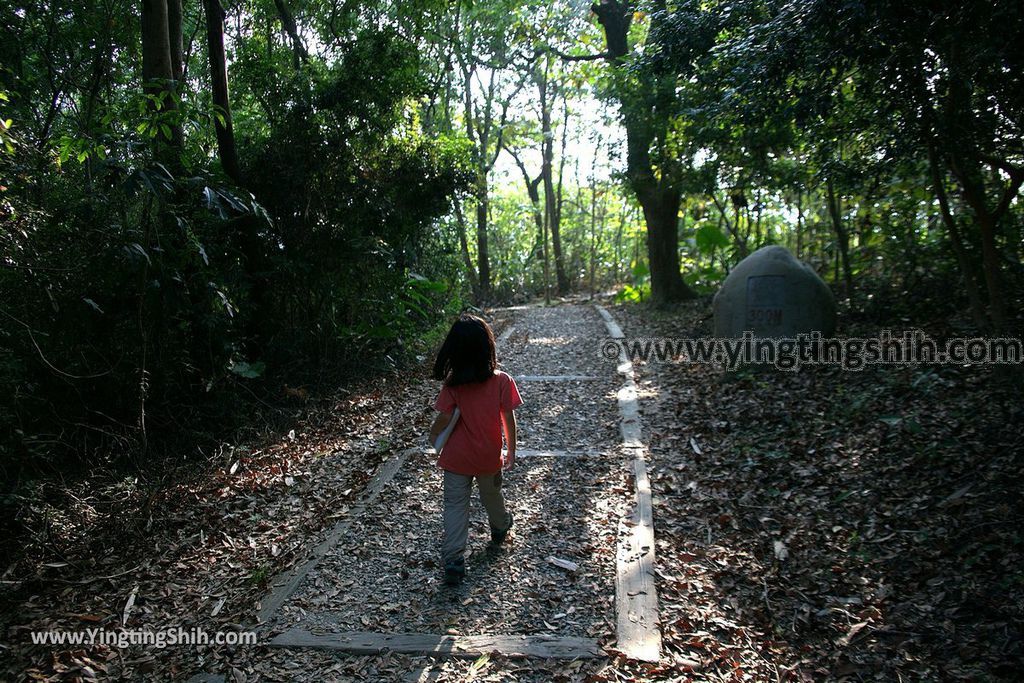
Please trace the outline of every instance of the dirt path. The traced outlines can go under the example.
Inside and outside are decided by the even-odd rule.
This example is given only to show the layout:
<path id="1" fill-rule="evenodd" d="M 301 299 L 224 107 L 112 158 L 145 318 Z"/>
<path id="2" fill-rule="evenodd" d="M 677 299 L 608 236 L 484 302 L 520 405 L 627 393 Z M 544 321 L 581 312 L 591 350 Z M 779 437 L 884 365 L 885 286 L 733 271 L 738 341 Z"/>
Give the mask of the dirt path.
<path id="1" fill-rule="evenodd" d="M 709 366 L 638 361 L 633 369 L 643 447 L 624 446 L 619 402 L 630 392 L 615 363 L 601 357 L 609 333 L 590 305 L 495 311 L 503 366 L 517 377 L 526 403 L 521 410 L 521 459 L 507 486 L 518 524 L 510 547 L 495 558 L 479 552 L 488 538 L 481 512 L 475 509 L 469 579 L 456 591 L 441 590 L 437 565 L 439 473 L 419 443 L 428 425 L 437 384 L 414 376 L 378 378 L 323 403 L 330 420 L 296 409 L 290 430 L 260 442 L 234 444 L 217 466 L 163 492 L 146 520 L 127 515 L 117 532 L 90 535 L 90 542 L 26 577 L 11 567 L 0 578 L 11 604 L 0 628 L 0 680 L 447 681 L 1017 680 L 1021 659 L 1021 438 L 1020 390 L 993 384 L 994 369 L 946 367 L 875 368 L 848 374 L 835 367 L 809 367 L 790 374 L 755 370 L 725 373 Z M 640 482 L 629 471 L 644 456 L 657 528 L 654 585 L 657 591 L 661 659 L 649 662 L 618 656 L 623 555 L 640 528 L 627 515 Z M 247 630 L 263 607 L 274 615 L 254 647 L 34 646 L 29 634 L 49 629 L 81 633 L 90 628 Z M 357 632 L 389 636 L 391 646 L 421 648 L 429 635 L 440 651 L 468 643 L 481 652 L 513 649 L 518 641 L 549 647 L 550 657 L 432 657 L 396 651 L 366 655 L 312 647 L 270 647 L 271 639 L 299 630 L 316 639 Z M 694 338 L 710 335 L 710 309 L 699 301 L 666 313 L 629 305 L 608 307 L 628 337 Z M 268 578 L 288 567 L 306 567 L 276 606 L 266 600 Z M 605 657 L 566 659 L 566 642 L 595 646 Z M 548 555 L 577 563 L 573 574 L 548 563 Z M 305 562 L 318 539 L 326 539 L 313 564 Z"/>
<path id="2" fill-rule="evenodd" d="M 998 386 L 999 367 L 876 366 L 849 373 L 836 366 L 807 366 L 794 373 L 747 366 L 731 374 L 707 365 L 655 361 L 636 364 L 658 532 L 658 590 L 665 647 L 661 667 L 637 677 L 654 681 L 876 681 L 1019 680 L 1024 653 L 1024 581 L 1020 562 L 1024 436 L 1019 386 Z M 677 339 L 711 336 L 711 311 L 706 302 L 693 302 L 664 313 L 629 305 L 610 307 L 630 336 Z M 849 324 L 850 337 L 877 336 L 877 320 Z"/>
<path id="3" fill-rule="evenodd" d="M 281 671 L 281 680 L 320 679 L 325 668 L 365 677 L 369 668 L 384 680 L 464 680 L 471 666 L 478 677 L 487 658 L 463 661 L 394 653 L 357 657 L 341 652 L 381 646 L 402 649 L 398 638 L 445 639 L 443 649 L 479 638 L 525 637 L 555 649 L 577 643 L 601 659 L 616 640 L 616 548 L 634 498 L 629 456 L 622 447 L 618 394 L 622 381 L 613 364 L 601 356 L 599 342 L 609 334 L 597 310 L 584 304 L 519 310 L 499 341 L 499 363 L 517 379 L 525 404 L 518 410 L 521 458 L 506 478 L 506 496 L 517 521 L 510 544 L 497 554 L 487 552 L 488 528 L 478 501 L 473 500 L 467 581 L 456 590 L 443 585 L 437 554 L 440 535 L 441 476 L 432 454 L 413 448 L 395 455 L 394 475 L 382 483 L 378 494 L 355 518 L 348 520 L 316 563 L 299 581 L 280 581 L 265 640 L 329 648 L 287 647 L 271 649 L 259 672 Z M 573 661 L 578 650 L 568 649 L 564 661 L 549 660 L 539 651 L 534 659 L 509 661 L 500 668 L 522 680 L 548 680 L 560 670 L 579 675 L 601 664 Z M 557 565 L 552 557 L 579 567 L 573 571 Z"/>

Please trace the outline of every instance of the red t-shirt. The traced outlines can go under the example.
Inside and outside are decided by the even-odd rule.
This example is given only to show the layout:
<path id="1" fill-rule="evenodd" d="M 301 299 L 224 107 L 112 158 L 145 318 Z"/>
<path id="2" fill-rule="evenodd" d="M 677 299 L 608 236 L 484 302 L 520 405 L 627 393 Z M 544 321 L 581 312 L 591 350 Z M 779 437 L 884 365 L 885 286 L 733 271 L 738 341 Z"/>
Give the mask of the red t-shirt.
<path id="1" fill-rule="evenodd" d="M 499 370 L 490 378 L 482 382 L 443 387 L 434 404 L 435 409 L 443 413 L 452 413 L 457 405 L 460 410 L 460 419 L 442 450 L 438 463 L 441 468 L 459 474 L 474 476 L 497 473 L 502 467 L 501 454 L 502 444 L 501 411 L 515 409 L 523 403 L 514 380 L 506 373 Z"/>

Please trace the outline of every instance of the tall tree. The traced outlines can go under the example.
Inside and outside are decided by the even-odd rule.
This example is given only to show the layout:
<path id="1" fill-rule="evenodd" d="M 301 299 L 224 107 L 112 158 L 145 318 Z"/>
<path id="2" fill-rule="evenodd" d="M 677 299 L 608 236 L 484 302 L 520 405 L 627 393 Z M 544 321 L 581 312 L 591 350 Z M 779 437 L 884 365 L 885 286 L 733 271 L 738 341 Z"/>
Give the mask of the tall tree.
<path id="1" fill-rule="evenodd" d="M 233 127 L 229 90 L 223 31 L 224 21 L 224 11 L 219 0 L 204 0 L 207 41 L 213 100 L 216 109 L 215 116 L 215 129 L 218 147 L 218 152 L 225 174 L 237 184 L 242 185 L 242 175 L 238 159 Z"/>
<path id="2" fill-rule="evenodd" d="M 462 77 L 463 112 L 466 136 L 473 145 L 475 174 L 474 195 L 476 210 L 477 282 L 477 300 L 487 300 L 491 294 L 492 277 L 488 240 L 490 196 L 490 175 L 502 149 L 510 107 L 523 85 L 523 78 L 511 78 L 505 71 L 513 59 L 506 41 L 511 24 L 509 17 L 496 12 L 494 7 L 463 7 L 460 2 L 457 17 L 454 52 Z"/>
<path id="3" fill-rule="evenodd" d="M 937 4 L 885 1 L 869 3 L 711 2 L 679 3 L 669 15 L 674 29 L 665 50 L 681 74 L 694 62 L 693 45 L 698 43 L 706 56 L 701 78 L 717 107 L 715 127 L 771 128 L 774 121 L 789 124 L 817 160 L 832 222 L 837 227 L 835 192 L 828 193 L 829 166 L 844 160 L 839 139 L 861 146 L 856 166 L 901 164 L 901 172 L 917 173 L 919 186 L 931 187 L 976 320 L 987 319 L 986 328 L 1006 329 L 1008 321 L 1004 283 L 1009 253 L 1018 249 L 1007 233 L 1009 212 L 1024 185 L 1024 161 L 1020 141 L 1024 125 L 1024 57 L 1013 46 L 1024 40 L 1024 9 L 1018 1 L 1002 0 L 979 4 L 962 0 Z M 837 232 L 838 253 L 846 271 L 851 241 L 869 235 L 865 230 L 851 236 Z M 987 300 L 982 303 L 975 271 L 980 272 Z"/>
<path id="4" fill-rule="evenodd" d="M 547 249 L 547 224 L 544 217 L 545 208 L 541 205 L 541 201 L 539 188 L 543 180 L 543 173 L 532 178 L 521 155 L 514 145 L 506 144 L 505 149 L 509 152 L 520 171 L 531 205 L 531 214 L 533 218 L 537 235 L 536 242 L 542 258 L 543 286 L 546 303 L 550 303 L 550 270 L 549 257 Z"/>
<path id="5" fill-rule="evenodd" d="M 142 73 L 144 90 L 150 97 L 150 105 L 154 112 L 171 114 L 161 130 L 171 150 L 160 153 L 158 157 L 176 167 L 179 160 L 182 141 L 182 129 L 176 114 L 178 110 L 177 93 L 177 81 L 183 74 L 181 4 L 180 0 L 143 0 L 141 13 L 142 31 Z M 159 149 L 166 150 L 168 146 L 157 137 Z"/>
<path id="6" fill-rule="evenodd" d="M 555 133 L 552 123 L 552 115 L 560 90 L 551 72 L 552 56 L 549 52 L 540 57 L 541 64 L 534 71 L 538 95 L 541 129 L 541 142 L 542 164 L 540 177 L 543 183 L 545 200 L 544 209 L 545 234 L 550 233 L 555 267 L 557 290 L 559 295 L 564 296 L 569 292 L 569 285 L 562 246 L 561 215 L 561 172 L 557 189 L 554 177 L 554 151 Z M 568 126 L 563 126 L 563 142 Z M 564 143 L 561 158 L 564 164 Z"/>
<path id="7" fill-rule="evenodd" d="M 621 106 L 621 116 L 627 139 L 627 180 L 643 210 L 647 229 L 647 247 L 651 277 L 652 297 L 658 304 L 692 298 L 697 295 L 684 281 L 680 272 L 678 220 L 682 196 L 678 178 L 679 167 L 669 141 L 676 107 L 675 79 L 671 74 L 650 72 L 639 78 L 619 77 L 614 90 Z M 621 72 L 626 69 L 630 50 L 630 28 L 638 8 L 638 2 L 614 0 L 602 0 L 591 7 L 604 31 L 606 48 L 605 57 L 611 68 Z M 654 14 L 649 31 L 649 50 L 658 47 L 653 43 L 661 35 L 657 24 L 662 14 Z M 655 9 L 663 13 L 665 8 L 663 1 L 653 2 Z"/>

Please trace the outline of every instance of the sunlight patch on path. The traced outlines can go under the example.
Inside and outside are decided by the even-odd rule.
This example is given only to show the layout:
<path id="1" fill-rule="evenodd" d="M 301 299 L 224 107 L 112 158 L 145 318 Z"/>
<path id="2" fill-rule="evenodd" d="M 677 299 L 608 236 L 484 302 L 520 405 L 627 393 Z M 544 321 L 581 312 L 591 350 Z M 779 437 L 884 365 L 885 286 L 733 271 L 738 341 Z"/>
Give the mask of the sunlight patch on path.
<path id="1" fill-rule="evenodd" d="M 625 349 L 620 347 L 617 371 L 624 376 L 623 386 L 618 393 L 618 404 L 622 420 L 621 427 L 624 446 L 634 454 L 632 464 L 636 493 L 636 503 L 630 522 L 620 537 L 617 559 L 616 598 L 617 616 L 617 649 L 630 658 L 653 662 L 660 660 L 662 643 L 657 595 L 654 579 L 655 554 L 652 495 L 646 465 L 645 449 L 641 436 L 637 391 L 632 364 L 626 356 Z M 622 329 L 602 306 L 595 306 L 604 321 L 610 336 L 615 339 L 625 338 Z"/>

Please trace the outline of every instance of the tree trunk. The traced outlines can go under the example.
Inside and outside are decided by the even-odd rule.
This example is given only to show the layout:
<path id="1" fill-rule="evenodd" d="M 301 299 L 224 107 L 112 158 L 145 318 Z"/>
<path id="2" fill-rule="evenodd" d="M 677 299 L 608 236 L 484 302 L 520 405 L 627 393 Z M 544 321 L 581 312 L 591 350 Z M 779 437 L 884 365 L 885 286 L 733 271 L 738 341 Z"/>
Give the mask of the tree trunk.
<path id="1" fill-rule="evenodd" d="M 461 202 L 457 200 L 454 202 L 460 245 L 460 250 L 467 277 L 474 295 L 474 299 L 479 300 L 479 282 L 476 270 L 473 264 L 470 256 L 468 247 L 467 228 L 461 206 Z"/>
<path id="2" fill-rule="evenodd" d="M 561 222 L 563 203 L 563 182 L 569 124 L 569 112 L 566 99 L 563 94 L 564 114 L 560 154 L 560 164 L 558 182 L 555 191 L 555 199 L 552 238 L 556 269 L 556 278 L 559 295 L 564 296 L 568 294 L 571 288 L 571 284 L 567 275 L 563 253 L 561 237 Z"/>
<path id="3" fill-rule="evenodd" d="M 997 225 L 991 213 L 986 210 L 977 215 L 982 247 L 982 256 L 986 286 L 988 293 L 990 314 L 994 330 L 998 333 L 1006 330 L 1006 322 L 1005 303 L 1002 290 L 1000 274 L 1000 259 L 995 240 Z"/>
<path id="4" fill-rule="evenodd" d="M 996 210 L 991 210 L 987 204 L 984 178 L 977 163 L 967 159 L 953 157 L 952 169 L 959 182 L 963 198 L 971 208 L 977 222 L 981 239 L 983 271 L 988 295 L 989 313 L 994 331 L 1003 332 L 1006 328 L 1006 310 L 1001 281 L 1001 260 L 996 243 L 999 218 L 1007 208 L 1021 186 L 1020 177 L 1011 177 L 1010 187 L 1004 188 L 1004 194 Z"/>
<path id="5" fill-rule="evenodd" d="M 521 172 L 531 203 L 533 217 L 535 225 L 543 259 L 543 269 L 544 287 L 546 293 L 548 286 L 548 266 L 546 254 L 544 212 L 546 210 L 542 208 L 539 192 L 539 187 L 543 179 L 543 174 L 531 179 L 525 164 L 515 150 L 511 148 L 507 148 Z"/>
<path id="6" fill-rule="evenodd" d="M 589 287 L 590 299 L 593 300 L 595 295 L 595 281 L 597 249 L 597 191 L 596 174 L 592 168 L 590 188 L 590 234 L 589 257 Z M 604 226 L 604 206 L 602 200 L 602 217 L 601 221 L 602 231 Z"/>
<path id="7" fill-rule="evenodd" d="M 177 111 L 177 96 L 175 90 L 175 60 L 180 72 L 181 42 L 180 0 L 143 0 L 141 9 L 142 71 L 145 93 L 162 100 L 151 100 L 150 107 L 155 111 Z M 180 124 L 171 125 L 171 135 L 169 140 L 160 131 L 156 137 L 156 158 L 170 166 L 172 170 L 176 169 L 180 160 L 179 152 L 182 142 L 182 135 Z M 177 2 L 175 24 L 179 34 L 172 37 L 170 20 L 172 13 L 168 6 Z"/>
<path id="8" fill-rule="evenodd" d="M 950 239 L 950 242 L 964 281 L 964 285 L 971 311 L 972 318 L 979 330 L 985 330 L 989 327 L 974 270 L 956 220 L 951 211 L 934 144 L 930 142 L 928 148 L 929 164 L 934 191 L 939 202 L 942 219 Z"/>
<path id="9" fill-rule="evenodd" d="M 762 192 L 759 188 L 755 200 L 756 209 L 755 232 L 755 250 L 760 249 L 763 245 L 762 222 L 763 207 L 761 199 L 762 199 Z"/>
<path id="10" fill-rule="evenodd" d="M 182 0 L 166 0 L 168 13 L 168 31 L 173 93 L 176 99 L 182 87 L 184 76 L 183 31 Z M 178 151 L 182 148 L 184 140 L 183 128 L 180 121 L 171 126 L 173 145 Z M 175 98 L 175 108 L 177 108 L 177 102 Z"/>
<path id="11" fill-rule="evenodd" d="M 651 276 L 652 298 L 658 305 L 676 301 L 695 298 L 696 294 L 683 280 L 679 269 L 677 217 L 681 199 L 672 179 L 664 173 L 656 174 L 651 162 L 650 149 L 655 137 L 650 125 L 632 113 L 621 95 L 620 101 L 627 141 L 627 176 L 642 208 L 648 230 L 647 244 Z M 616 0 L 601 0 L 591 6 L 605 34 L 607 60 L 613 68 L 619 67 L 629 51 L 628 34 L 634 11 L 633 3 Z"/>
<path id="12" fill-rule="evenodd" d="M 476 218 L 477 255 L 479 282 L 478 288 L 481 300 L 489 299 L 491 292 L 491 277 L 489 261 L 488 240 L 488 213 L 489 203 L 487 174 L 479 175 L 476 189 L 477 195 Z"/>
<path id="13" fill-rule="evenodd" d="M 553 177 L 553 133 L 551 119 L 552 99 L 549 94 L 549 80 L 547 70 L 548 66 L 545 62 L 544 73 L 537 83 L 539 92 L 541 120 L 542 144 L 542 167 L 541 176 L 545 192 L 544 205 L 546 225 L 550 231 L 555 265 L 557 288 L 558 294 L 563 296 L 568 293 L 569 286 L 565 271 L 560 232 L 560 217 L 557 205 L 558 200 Z"/>
<path id="14" fill-rule="evenodd" d="M 557 194 L 554 186 L 551 159 L 546 153 L 543 168 L 543 180 L 545 191 L 545 213 L 547 217 L 547 224 L 550 229 L 552 249 L 554 259 L 557 291 L 561 297 L 569 292 L 569 286 L 564 263 L 564 258 L 561 241 L 560 224 L 560 217 L 557 207 Z M 549 147 L 545 141 L 545 149 Z"/>
<path id="15" fill-rule="evenodd" d="M 651 282 L 651 296 L 656 304 L 689 299 L 695 296 L 681 277 L 678 250 L 678 213 L 681 199 L 678 193 L 665 192 L 661 187 L 649 191 L 639 190 L 638 195 L 647 226 L 647 245 Z"/>
<path id="16" fill-rule="evenodd" d="M 141 0 L 141 33 L 143 93 L 150 97 L 148 105 L 158 126 L 153 142 L 154 159 L 175 176 L 180 175 L 183 134 L 177 115 L 178 107 L 175 81 L 182 75 L 181 0 Z M 149 300 L 145 283 L 149 269 L 148 264 L 141 274 L 137 316 L 140 335 L 139 366 L 139 398 L 138 425 L 143 456 L 147 449 L 147 431 L 146 404 L 149 386 L 162 382 L 161 378 L 150 376 L 148 361 L 150 341 L 162 339 L 167 326 L 163 294 L 152 297 L 152 312 L 147 311 Z M 154 240 L 154 223 L 158 221 L 168 243 L 175 241 L 174 218 L 169 206 L 182 191 L 179 184 L 170 197 L 162 193 L 151 197 L 158 216 L 150 218 L 149 206 L 144 213 L 144 248 L 150 248 Z M 202 335 L 194 332 L 189 337 L 190 364 L 199 365 L 202 358 Z M 185 288 L 193 311 L 203 310 L 198 288 Z M 186 266 L 184 275 L 186 283 L 194 274 L 194 266 Z"/>
<path id="17" fill-rule="evenodd" d="M 802 259 L 803 245 L 803 207 L 802 203 L 803 193 L 802 195 L 802 189 L 797 192 L 797 214 L 796 237 L 796 259 Z"/>
<path id="18" fill-rule="evenodd" d="M 840 214 L 839 200 L 835 193 L 833 181 L 830 177 L 826 182 L 828 195 L 827 199 L 828 207 L 837 239 L 839 259 L 841 263 L 844 281 L 845 296 L 849 298 L 853 296 L 853 283 L 852 270 L 849 257 L 849 236 Z"/>
<path id="19" fill-rule="evenodd" d="M 620 274 L 620 268 L 622 256 L 622 239 L 627 218 L 627 211 L 628 205 L 624 201 L 621 211 L 615 237 L 613 275 L 613 284 L 619 284 Z"/>
<path id="20" fill-rule="evenodd" d="M 491 277 L 488 244 L 488 226 L 489 190 L 488 175 L 492 168 L 503 145 L 503 129 L 512 95 L 504 104 L 498 129 L 497 138 L 494 144 L 494 156 L 490 157 L 492 128 L 494 124 L 494 103 L 496 83 L 496 70 L 492 70 L 485 100 L 484 110 L 478 122 L 474 112 L 472 93 L 472 79 L 476 66 L 464 62 L 462 67 L 464 83 L 465 121 L 467 136 L 475 147 L 476 157 L 476 171 L 475 192 L 477 200 L 476 223 L 477 249 L 478 295 L 484 301 L 491 295 Z"/>
<path id="21" fill-rule="evenodd" d="M 274 4 L 277 10 L 283 28 L 291 40 L 294 56 L 294 65 L 297 70 L 303 63 L 308 60 L 308 53 L 298 33 L 297 25 L 291 12 L 283 0 L 274 0 Z"/>
<path id="22" fill-rule="evenodd" d="M 213 103 L 217 109 L 214 124 L 218 148 L 218 156 L 226 176 L 239 186 L 243 185 L 243 178 L 238 160 L 233 130 L 224 44 L 224 10 L 219 0 L 204 0 L 205 21 Z M 247 213 L 227 223 L 245 260 L 245 272 L 249 289 L 249 312 L 245 327 L 247 352 L 254 356 L 260 352 L 260 338 L 266 313 L 270 306 L 270 299 L 266 274 L 267 262 L 264 247 L 258 235 L 260 218 Z"/>
<path id="23" fill-rule="evenodd" d="M 183 31 L 182 0 L 166 0 L 167 8 L 169 45 L 172 77 L 176 84 L 181 82 L 184 76 Z"/>
<path id="24" fill-rule="evenodd" d="M 542 248 L 543 264 L 544 294 L 545 304 L 550 304 L 551 300 L 550 285 L 550 255 L 548 249 L 548 236 L 551 216 L 547 206 L 547 200 L 545 200 L 545 209 L 542 222 Z"/>
<path id="25" fill-rule="evenodd" d="M 219 0 L 204 0 L 213 103 L 218 109 L 215 119 L 215 129 L 218 147 L 218 152 L 225 174 L 238 185 L 244 184 L 238 160 L 233 130 L 223 35 L 224 12 Z"/>

